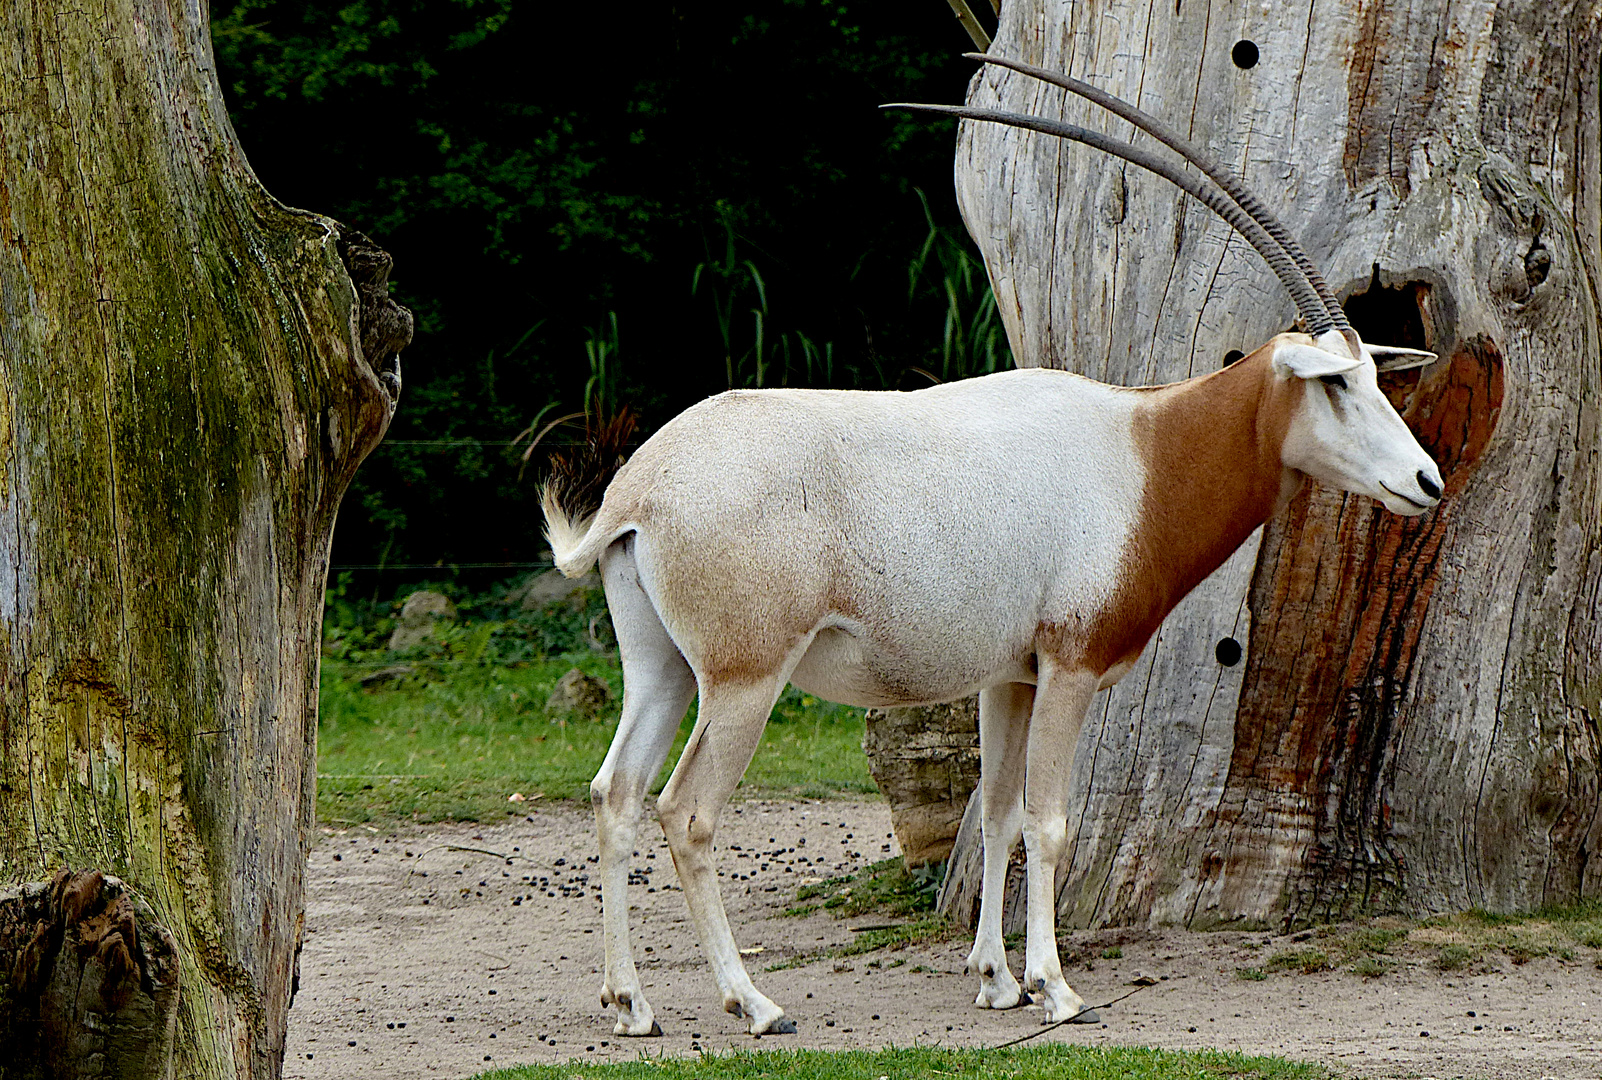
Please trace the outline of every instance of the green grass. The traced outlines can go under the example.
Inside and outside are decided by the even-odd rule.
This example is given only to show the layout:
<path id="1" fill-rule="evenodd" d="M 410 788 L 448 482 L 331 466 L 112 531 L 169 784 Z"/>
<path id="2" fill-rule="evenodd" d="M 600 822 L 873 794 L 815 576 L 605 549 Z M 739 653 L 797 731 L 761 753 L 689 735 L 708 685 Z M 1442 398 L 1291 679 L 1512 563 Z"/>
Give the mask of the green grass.
<path id="1" fill-rule="evenodd" d="M 955 926 L 932 912 L 944 868 L 943 864 L 908 872 L 902 858 L 896 857 L 867 865 L 855 874 L 836 877 L 797 889 L 797 904 L 785 910 L 785 916 L 804 917 L 821 909 L 830 911 L 838 918 L 856 918 L 864 916 L 922 917 L 858 932 L 848 944 L 797 955 L 768 967 L 768 972 L 795 968 L 823 959 L 835 959 L 882 950 L 894 950 L 926 942 L 947 940 L 957 933 Z"/>
<path id="2" fill-rule="evenodd" d="M 1370 978 L 1378 978 L 1395 969 L 1396 962 L 1383 957 L 1370 955 L 1361 957 L 1352 966 L 1351 970 L 1356 974 Z"/>
<path id="3" fill-rule="evenodd" d="M 1264 972 L 1287 971 L 1298 971 L 1309 974 L 1328 970 L 1333 966 L 1327 953 L 1317 948 L 1304 948 L 1279 951 L 1271 956 L 1264 966 Z"/>
<path id="4" fill-rule="evenodd" d="M 932 911 L 944 871 L 943 863 L 908 871 L 902 858 L 895 857 L 870 864 L 854 874 L 830 878 L 819 883 L 800 887 L 795 895 L 799 906 L 787 909 L 786 914 L 800 916 L 808 914 L 820 907 L 833 910 L 838 917 L 853 917 L 870 912 L 904 915 Z M 820 903 L 807 904 L 815 899 Z"/>
<path id="5" fill-rule="evenodd" d="M 1330 1073 L 1318 1067 L 1271 1058 L 1216 1052 L 1177 1052 L 1135 1047 L 1082 1047 L 1058 1043 L 997 1050 L 916 1047 L 840 1052 L 812 1050 L 739 1051 L 688 1058 L 644 1057 L 637 1061 L 613 1064 L 528 1065 L 481 1074 L 478 1080 L 680 1080 L 880 1080 L 921 1080 L 932 1075 L 1039 1080 L 1324 1080 Z"/>
<path id="6" fill-rule="evenodd" d="M 319 731 L 319 818 L 327 823 L 348 823 L 456 820 L 493 821 L 528 806 L 507 801 L 513 792 L 550 799 L 587 799 L 587 784 L 600 765 L 616 727 L 622 677 L 615 658 L 591 651 L 531 659 L 514 664 L 427 660 L 412 663 L 419 675 L 374 690 L 361 687 L 359 680 L 373 664 L 324 660 Z M 863 711 L 820 702 L 789 687 L 776 708 L 742 788 L 744 794 L 785 794 L 814 798 L 876 794 L 861 747 Z M 610 685 L 615 698 L 609 714 L 596 721 L 546 716 L 545 702 L 556 681 L 574 666 Z M 693 705 L 653 791 L 661 790 L 694 721 Z"/>

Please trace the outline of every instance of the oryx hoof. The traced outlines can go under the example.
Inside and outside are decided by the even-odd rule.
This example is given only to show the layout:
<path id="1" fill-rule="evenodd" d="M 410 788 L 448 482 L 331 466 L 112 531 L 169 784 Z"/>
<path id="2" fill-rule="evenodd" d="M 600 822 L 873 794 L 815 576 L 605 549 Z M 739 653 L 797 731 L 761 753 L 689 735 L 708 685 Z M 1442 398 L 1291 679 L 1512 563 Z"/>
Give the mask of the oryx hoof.
<path id="1" fill-rule="evenodd" d="M 794 1021 L 788 1017 L 782 1017 L 772 1025 L 763 1034 L 773 1035 L 778 1034 L 795 1034 L 797 1030 Z"/>
<path id="2" fill-rule="evenodd" d="M 1032 1005 L 1035 1003 L 1033 998 L 1028 991 L 1020 990 L 1017 1007 L 1022 1007 Z"/>
<path id="3" fill-rule="evenodd" d="M 1078 1015 L 1072 1018 L 1069 1022 L 1076 1024 L 1096 1024 L 1101 1022 L 1099 1015 L 1094 1009 L 1086 1009 Z"/>
<path id="4" fill-rule="evenodd" d="M 662 1037 L 664 1034 L 659 1022 L 653 1021 L 651 1029 L 646 1037 Z"/>

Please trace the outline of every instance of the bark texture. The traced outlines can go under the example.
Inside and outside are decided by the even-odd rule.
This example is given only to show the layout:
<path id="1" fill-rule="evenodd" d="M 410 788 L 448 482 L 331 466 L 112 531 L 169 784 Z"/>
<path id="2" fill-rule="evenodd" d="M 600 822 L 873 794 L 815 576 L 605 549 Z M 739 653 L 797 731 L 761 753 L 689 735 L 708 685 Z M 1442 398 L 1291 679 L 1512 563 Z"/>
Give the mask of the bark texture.
<path id="1" fill-rule="evenodd" d="M 1151 921 L 1192 925 L 1332 918 L 1360 911 L 1514 910 L 1602 895 L 1602 737 L 1602 330 L 1599 326 L 1602 12 L 1592 3 L 1365 0 L 1357 4 L 1184 2 L 1160 8 L 1118 0 L 1011 0 L 992 51 L 1085 78 L 1168 120 L 1236 168 L 1320 262 L 1367 340 L 1435 349 L 1439 364 L 1388 378 L 1388 391 L 1447 479 L 1444 504 L 1419 520 L 1392 517 L 1371 502 L 1311 485 L 1170 617 L 1121 684 L 1097 699 L 1082 735 L 1070 834 L 1077 840 L 1059 879 L 1059 914 L 1070 926 Z M 962 125 L 956 180 L 965 220 L 984 254 L 1015 353 L 1023 364 L 1064 367 L 1119 384 L 1161 383 L 1206 372 L 1292 324 L 1293 306 L 1255 255 L 1227 226 L 1164 182 L 1086 148 L 999 126 Z M 969 103 L 1039 113 L 1127 135 L 1130 127 L 1023 75 L 988 68 L 972 83 Z"/>
<path id="2" fill-rule="evenodd" d="M 314 810 L 317 656 L 328 547 L 338 503 L 359 462 L 384 434 L 400 387 L 395 355 L 410 337 L 410 316 L 387 298 L 388 255 L 334 221 L 278 205 L 255 180 L 230 127 L 213 68 L 206 9 L 198 0 L 92 0 L 84 4 L 0 0 L 0 396 L 0 886 L 48 879 L 65 867 L 89 867 L 128 882 L 170 934 L 181 974 L 172 1069 L 182 1077 L 277 1077 L 303 922 L 303 876 Z"/>
<path id="3" fill-rule="evenodd" d="M 977 697 L 943 705 L 868 710 L 863 744 L 872 777 L 890 805 L 892 827 L 908 868 L 946 861 L 958 833 L 969 797 L 979 780 L 979 746 Z"/>
<path id="4" fill-rule="evenodd" d="M 0 956 L 12 960 L 4 982 L 0 982 L 0 1077 L 4 1080 L 74 1080 L 91 1077 L 136 1080 L 170 1075 L 178 1002 L 179 962 L 171 934 L 154 920 L 152 911 L 119 880 L 94 871 L 60 871 L 51 882 L 15 887 L 0 894 Z"/>

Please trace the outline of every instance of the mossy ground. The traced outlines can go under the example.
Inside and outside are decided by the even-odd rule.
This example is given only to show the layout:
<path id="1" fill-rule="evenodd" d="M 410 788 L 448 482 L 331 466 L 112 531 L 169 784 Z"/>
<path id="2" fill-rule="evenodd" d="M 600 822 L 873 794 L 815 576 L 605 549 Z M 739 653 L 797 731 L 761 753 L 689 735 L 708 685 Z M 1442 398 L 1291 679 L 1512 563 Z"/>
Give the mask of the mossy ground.
<path id="1" fill-rule="evenodd" d="M 1272 952 L 1259 967 L 1239 968 L 1237 975 L 1251 981 L 1275 973 L 1310 973 L 1339 969 L 1377 979 L 1409 964 L 1423 964 L 1444 972 L 1488 972 L 1500 969 L 1504 963 L 1518 966 L 1540 957 L 1567 963 L 1589 961 L 1602 968 L 1602 901 L 1588 901 L 1580 904 L 1552 907 L 1524 915 L 1499 915 L 1476 910 L 1417 921 L 1380 917 L 1358 923 L 1321 927 L 1308 931 L 1298 944 Z"/>

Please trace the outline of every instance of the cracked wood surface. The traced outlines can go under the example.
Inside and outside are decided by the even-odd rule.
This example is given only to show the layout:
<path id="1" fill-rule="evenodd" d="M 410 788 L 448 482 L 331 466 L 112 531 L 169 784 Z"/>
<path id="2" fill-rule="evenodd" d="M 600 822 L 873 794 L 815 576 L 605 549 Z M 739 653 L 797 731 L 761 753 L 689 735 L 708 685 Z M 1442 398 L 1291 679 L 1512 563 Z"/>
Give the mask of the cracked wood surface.
<path id="1" fill-rule="evenodd" d="M 1598 304 L 1602 11 L 1595 3 L 1245 3 L 1018 0 L 1005 6 L 992 51 L 1084 78 L 1167 120 L 1234 167 L 1299 237 L 1340 294 L 1405 295 L 1439 364 L 1388 379 L 1387 391 L 1448 477 L 1447 500 L 1435 514 L 1405 522 L 1364 501 L 1310 486 L 1172 614 L 1124 681 L 1096 701 L 1081 737 L 1070 855 L 1059 881 L 1059 913 L 1069 926 L 1138 922 L 1209 924 L 1324 918 L 1364 909 L 1422 912 L 1476 905 L 1509 910 L 1602 894 L 1602 803 L 1598 791 L 1602 713 L 1602 329 Z M 961 125 L 955 179 L 966 223 L 984 255 L 1016 357 L 1131 386 L 1203 374 L 1292 324 L 1293 307 L 1266 267 L 1228 227 L 1162 181 L 1086 148 L 997 125 Z M 968 104 L 1038 113 L 1128 136 L 1130 126 L 1017 73 L 990 67 L 974 75 Z M 1247 646 L 1244 663 L 1223 667 L 1214 648 L 1227 635 Z M 1258 64 L 1241 69 L 1230 55 L 1241 39 L 1258 45 Z M 1400 327 L 1358 326 L 1377 344 Z"/>
<path id="2" fill-rule="evenodd" d="M 384 434 L 400 384 L 394 356 L 410 337 L 410 316 L 387 299 L 388 257 L 334 221 L 281 206 L 260 187 L 238 147 L 216 82 L 205 7 L 196 0 L 106 0 L 74 5 L 0 0 L 0 319 L 0 886 L 44 879 L 63 867 L 90 867 L 127 881 L 172 935 L 182 973 L 173 1070 L 180 1077 L 277 1076 L 302 924 L 304 872 L 313 807 L 317 661 L 328 545 L 339 500 L 360 461 Z"/>

